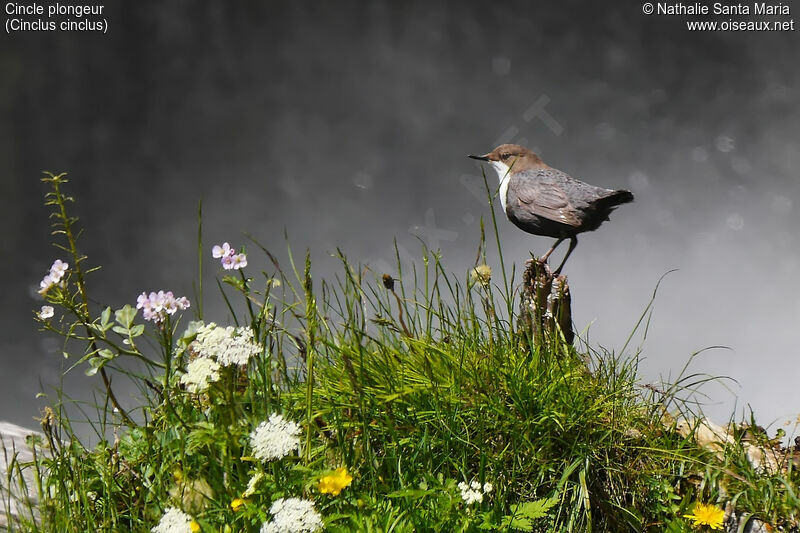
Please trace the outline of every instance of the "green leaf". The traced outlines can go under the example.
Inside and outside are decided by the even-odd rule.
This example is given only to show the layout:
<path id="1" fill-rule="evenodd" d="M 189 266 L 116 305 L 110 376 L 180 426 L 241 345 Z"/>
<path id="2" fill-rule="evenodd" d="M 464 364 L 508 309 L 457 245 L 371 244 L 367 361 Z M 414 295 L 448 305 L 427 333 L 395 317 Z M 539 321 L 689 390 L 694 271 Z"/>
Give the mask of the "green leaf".
<path id="1" fill-rule="evenodd" d="M 512 510 L 523 514 L 532 519 L 541 518 L 546 516 L 548 511 L 558 503 L 559 499 L 555 496 L 550 498 L 542 499 L 531 502 L 527 502 L 513 506 L 512 505 Z"/>
<path id="2" fill-rule="evenodd" d="M 186 329 L 179 340 L 178 345 L 183 348 L 186 348 L 190 343 L 196 339 L 197 331 L 200 327 L 204 325 L 204 321 L 190 321 L 188 324 Z"/>
<path id="3" fill-rule="evenodd" d="M 502 519 L 501 523 L 501 527 L 507 529 L 512 528 L 519 531 L 532 532 L 533 530 L 533 524 L 531 520 L 527 518 L 523 517 L 514 517 L 511 515 L 507 515 Z"/>
<path id="4" fill-rule="evenodd" d="M 111 309 L 110 307 L 106 307 L 101 314 L 101 326 L 103 330 L 104 331 L 108 329 L 109 321 L 110 321 Z"/>
<path id="5" fill-rule="evenodd" d="M 480 520 L 480 522 L 477 527 L 481 530 L 495 531 L 498 529 L 498 525 L 492 521 L 492 512 L 483 512 L 478 515 Z"/>
<path id="6" fill-rule="evenodd" d="M 138 312 L 138 310 L 127 304 L 115 312 L 115 318 L 118 323 L 126 328 L 130 329 L 136 316 Z"/>
<path id="7" fill-rule="evenodd" d="M 537 519 L 546 517 L 549 510 L 557 504 L 559 500 L 555 497 L 554 497 L 513 505 L 511 507 L 512 514 L 504 517 L 502 521 L 503 526 L 527 532 L 533 531 L 533 521 Z"/>
<path id="8" fill-rule="evenodd" d="M 222 280 L 223 282 L 232 286 L 238 290 L 243 291 L 245 290 L 245 282 L 241 278 L 229 275 L 224 276 Z"/>
<path id="9" fill-rule="evenodd" d="M 92 376 L 96 374 L 98 370 L 108 362 L 108 360 L 101 357 L 91 357 L 88 362 L 89 362 L 90 366 L 84 373 L 88 376 Z"/>
<path id="10" fill-rule="evenodd" d="M 111 327 L 111 324 L 104 324 L 92 323 L 88 325 L 90 326 L 89 327 L 100 335 L 105 336 L 106 331 Z"/>
<path id="11" fill-rule="evenodd" d="M 226 435 L 224 431 L 218 428 L 211 423 L 205 422 L 201 422 L 196 424 L 187 437 L 187 441 L 186 454 L 191 455 L 199 449 L 205 446 L 212 447 L 221 442 L 225 442 Z"/>
<path id="12" fill-rule="evenodd" d="M 142 335 L 144 331 L 144 325 L 142 324 L 137 324 L 130 328 L 130 336 L 133 337 L 137 337 Z"/>
<path id="13" fill-rule="evenodd" d="M 401 498 L 408 497 L 414 499 L 420 499 L 430 494 L 431 491 L 427 490 L 413 489 L 404 489 L 402 490 L 395 491 L 386 495 L 386 497 L 391 498 Z"/>

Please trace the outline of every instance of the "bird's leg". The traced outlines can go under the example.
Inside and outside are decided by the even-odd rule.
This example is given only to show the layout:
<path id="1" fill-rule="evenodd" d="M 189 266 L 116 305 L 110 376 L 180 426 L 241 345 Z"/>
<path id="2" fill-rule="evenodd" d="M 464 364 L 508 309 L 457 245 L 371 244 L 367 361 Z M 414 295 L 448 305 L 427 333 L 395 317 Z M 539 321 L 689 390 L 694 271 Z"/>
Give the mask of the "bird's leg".
<path id="1" fill-rule="evenodd" d="M 555 243 L 544 255 L 539 258 L 539 262 L 543 264 L 544 264 L 555 249 L 565 238 L 559 238 Z"/>
<path id="2" fill-rule="evenodd" d="M 561 263 L 555 271 L 553 276 L 558 276 L 567 260 L 570 255 L 576 246 L 578 241 L 576 236 L 570 236 L 570 244 L 568 250 Z"/>

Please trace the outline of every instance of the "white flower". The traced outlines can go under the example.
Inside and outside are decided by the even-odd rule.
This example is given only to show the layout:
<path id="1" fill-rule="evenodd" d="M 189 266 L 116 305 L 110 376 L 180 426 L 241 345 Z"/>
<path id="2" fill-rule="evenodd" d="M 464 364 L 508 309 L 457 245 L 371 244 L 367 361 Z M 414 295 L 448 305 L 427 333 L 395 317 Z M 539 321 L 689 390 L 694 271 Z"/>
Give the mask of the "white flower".
<path id="1" fill-rule="evenodd" d="M 52 276 L 48 273 L 40 282 L 40 288 L 38 292 L 43 297 L 53 284 Z"/>
<path id="2" fill-rule="evenodd" d="M 151 533 L 193 533 L 192 523 L 193 523 L 192 517 L 178 509 L 171 507 L 166 509 L 164 514 L 158 524 L 151 529 Z M 194 529 L 196 532 L 198 529 Z"/>
<path id="3" fill-rule="evenodd" d="M 252 329 L 245 327 L 235 328 L 231 326 L 224 328 L 218 326 L 213 322 L 198 328 L 194 348 L 200 356 L 215 359 L 223 366 L 238 365 L 246 365 L 251 357 L 261 352 L 262 346 L 254 342 Z"/>
<path id="4" fill-rule="evenodd" d="M 312 501 L 295 498 L 280 498 L 274 502 L 270 508 L 270 512 L 273 516 L 273 521 L 264 523 L 260 529 L 260 533 L 311 533 L 320 530 L 323 525 L 322 517 L 316 510 Z"/>
<path id="5" fill-rule="evenodd" d="M 65 275 L 69 265 L 57 258 L 51 266 L 48 274 L 41 280 L 39 294 L 45 295 L 51 287 L 60 283 Z"/>
<path id="6" fill-rule="evenodd" d="M 263 422 L 250 434 L 250 442 L 255 457 L 265 462 L 270 460 L 282 458 L 300 446 L 299 436 L 302 428 L 296 423 L 285 419 L 280 415 L 275 413 L 270 416 L 268 421 Z"/>
<path id="7" fill-rule="evenodd" d="M 50 271 L 51 275 L 58 280 L 60 280 L 66 272 L 69 266 L 68 263 L 64 262 L 57 258 L 52 265 Z"/>
<path id="8" fill-rule="evenodd" d="M 471 483 L 461 482 L 457 484 L 461 492 L 462 500 L 468 505 L 476 502 L 481 503 L 484 495 L 481 491 L 481 485 L 476 481 L 472 481 Z M 493 488 L 489 483 L 489 489 Z M 485 491 L 489 493 L 489 490 Z"/>
<path id="9" fill-rule="evenodd" d="M 190 392 L 195 393 L 203 392 L 208 389 L 210 383 L 217 381 L 220 378 L 219 371 L 221 367 L 217 362 L 207 358 L 199 357 L 188 363 L 186 373 L 182 375 L 180 380 L 187 388 Z"/>
<path id="10" fill-rule="evenodd" d="M 483 486 L 483 492 L 487 494 L 493 491 L 493 486 L 490 482 L 486 482 Z"/>
<path id="11" fill-rule="evenodd" d="M 54 316 L 54 309 L 52 306 L 48 306 L 44 305 L 46 306 L 42 306 L 40 311 L 38 315 L 41 319 L 45 320 Z"/>

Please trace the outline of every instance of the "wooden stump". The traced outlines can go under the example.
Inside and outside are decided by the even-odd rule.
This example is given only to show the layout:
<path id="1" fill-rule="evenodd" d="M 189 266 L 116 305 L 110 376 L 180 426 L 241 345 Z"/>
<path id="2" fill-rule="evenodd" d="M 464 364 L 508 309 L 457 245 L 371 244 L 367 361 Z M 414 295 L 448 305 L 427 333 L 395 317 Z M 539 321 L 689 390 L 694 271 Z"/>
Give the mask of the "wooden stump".
<path id="1" fill-rule="evenodd" d="M 523 285 L 521 293 L 520 310 L 520 318 L 521 326 L 531 332 L 537 344 L 561 334 L 570 345 L 574 339 L 574 333 L 572 329 L 571 308 L 571 299 L 566 276 L 554 276 L 551 272 L 549 266 L 533 259 L 528 259 L 523 276 Z"/>

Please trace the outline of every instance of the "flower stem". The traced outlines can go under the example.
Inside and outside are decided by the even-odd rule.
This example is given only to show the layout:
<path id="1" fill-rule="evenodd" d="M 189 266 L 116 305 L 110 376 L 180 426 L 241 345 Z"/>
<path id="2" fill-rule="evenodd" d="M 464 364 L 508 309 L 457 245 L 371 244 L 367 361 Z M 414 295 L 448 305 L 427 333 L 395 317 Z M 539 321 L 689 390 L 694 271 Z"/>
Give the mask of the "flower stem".
<path id="1" fill-rule="evenodd" d="M 80 264 L 85 258 L 79 254 L 72 228 L 73 224 L 78 219 L 68 216 L 65 202 L 69 199 L 61 193 L 60 185 L 66 182 L 65 174 L 54 175 L 50 174 L 45 180 L 51 183 L 53 190 L 52 194 L 59 209 L 58 217 L 60 218 L 63 228 L 63 233 L 67 240 L 74 263 L 74 271 L 76 276 L 78 289 L 81 299 L 81 312 L 86 318 L 83 323 L 87 324 L 91 322 L 91 317 L 89 312 L 88 299 L 83 271 Z M 119 403 L 111 387 L 111 382 L 105 370 L 102 366 L 99 370 L 109 399 L 125 423 L 132 428 L 136 425 Z M 96 334 L 90 327 L 86 326 L 87 335 L 90 340 L 90 348 L 93 353 L 98 351 Z"/>
<path id="2" fill-rule="evenodd" d="M 307 336 L 306 343 L 306 363 L 307 367 L 306 372 L 306 424 L 307 428 L 306 435 L 306 443 L 304 450 L 306 460 L 310 462 L 311 452 L 311 431 L 313 412 L 313 396 L 314 368 L 313 368 L 315 348 L 316 306 L 313 293 L 313 285 L 311 275 L 310 251 L 306 256 L 306 260 L 304 276 L 304 287 L 306 299 Z"/>

